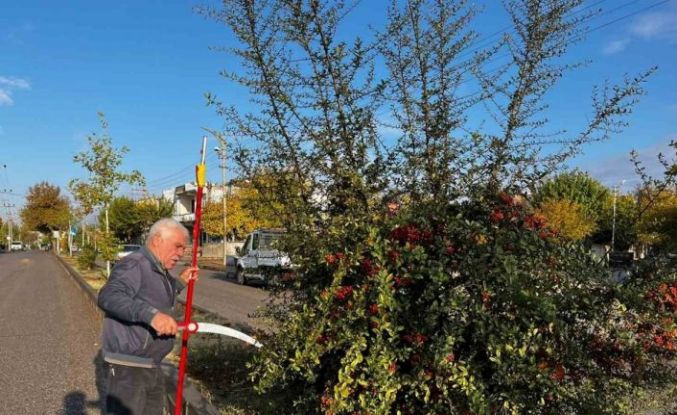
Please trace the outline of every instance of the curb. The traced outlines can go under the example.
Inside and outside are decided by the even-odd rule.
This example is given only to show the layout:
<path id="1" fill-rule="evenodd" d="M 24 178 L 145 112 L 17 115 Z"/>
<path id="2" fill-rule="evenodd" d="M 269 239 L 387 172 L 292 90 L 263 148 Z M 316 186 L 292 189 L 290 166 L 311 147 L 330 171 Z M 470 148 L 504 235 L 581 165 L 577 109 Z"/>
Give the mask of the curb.
<path id="1" fill-rule="evenodd" d="M 207 400 L 201 394 L 190 379 L 186 376 L 184 383 L 183 399 L 184 403 L 183 414 L 191 414 L 218 415 L 219 411 Z M 98 323 L 101 325 L 104 314 L 97 304 L 97 293 L 86 282 L 77 271 L 56 254 L 52 253 L 53 255 L 77 284 L 81 288 L 100 319 Z M 162 369 L 165 376 L 166 398 L 167 408 L 174 408 L 178 372 L 176 368 L 168 364 L 162 364 Z M 210 312 L 194 305 L 192 307 L 204 312 Z"/>

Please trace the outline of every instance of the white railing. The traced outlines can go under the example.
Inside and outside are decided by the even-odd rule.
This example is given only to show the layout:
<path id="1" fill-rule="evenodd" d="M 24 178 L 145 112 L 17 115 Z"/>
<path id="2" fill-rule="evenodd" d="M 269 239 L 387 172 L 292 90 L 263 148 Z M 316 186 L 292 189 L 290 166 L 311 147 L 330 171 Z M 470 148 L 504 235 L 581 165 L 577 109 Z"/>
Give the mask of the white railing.
<path id="1" fill-rule="evenodd" d="M 195 213 L 184 213 L 186 214 L 173 215 L 172 218 L 180 222 L 191 222 L 195 221 Z"/>

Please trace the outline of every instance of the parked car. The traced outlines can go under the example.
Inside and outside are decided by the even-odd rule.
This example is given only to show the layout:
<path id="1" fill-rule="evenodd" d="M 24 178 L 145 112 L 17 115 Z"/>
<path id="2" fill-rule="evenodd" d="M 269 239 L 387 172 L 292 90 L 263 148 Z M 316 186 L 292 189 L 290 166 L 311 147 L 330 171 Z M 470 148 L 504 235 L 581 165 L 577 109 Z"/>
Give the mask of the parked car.
<path id="1" fill-rule="evenodd" d="M 117 258 L 116 260 L 118 261 L 122 259 L 128 255 L 134 252 L 139 250 L 141 247 L 141 245 L 131 244 L 125 244 L 120 247 L 120 251 L 117 254 Z"/>
<path id="2" fill-rule="evenodd" d="M 265 284 L 276 278 L 285 277 L 291 274 L 292 270 L 291 260 L 287 254 L 279 250 L 279 245 L 284 235 L 284 231 L 277 229 L 258 229 L 248 235 L 244 244 L 238 251 L 238 256 L 236 259 L 236 271 L 235 278 L 238 284 L 246 284 L 250 282 L 256 282 L 260 284 Z"/>
<path id="3" fill-rule="evenodd" d="M 10 251 L 21 251 L 24 249 L 23 245 L 21 241 L 12 241 L 10 245 Z"/>

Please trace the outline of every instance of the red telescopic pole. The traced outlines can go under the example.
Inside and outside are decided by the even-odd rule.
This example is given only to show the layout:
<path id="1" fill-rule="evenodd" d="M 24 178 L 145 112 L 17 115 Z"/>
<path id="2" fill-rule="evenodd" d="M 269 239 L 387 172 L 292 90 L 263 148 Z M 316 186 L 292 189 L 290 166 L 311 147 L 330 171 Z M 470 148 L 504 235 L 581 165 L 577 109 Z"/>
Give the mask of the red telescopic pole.
<path id="1" fill-rule="evenodd" d="M 203 189 L 205 184 L 206 170 L 205 162 L 207 137 L 203 137 L 201 152 L 201 159 L 200 164 L 196 165 L 196 174 L 197 192 L 195 218 L 193 230 L 193 239 L 191 265 L 193 267 L 197 267 L 198 251 L 200 240 L 200 222 L 202 214 L 202 205 Z M 183 387 L 187 357 L 187 350 L 188 340 L 191 333 L 190 330 L 183 330 L 177 385 L 175 408 L 174 415 L 181 415 L 182 411 L 182 401 Z M 194 281 L 192 278 L 188 283 L 185 308 L 184 325 L 188 325 L 191 320 L 192 302 L 194 285 Z"/>

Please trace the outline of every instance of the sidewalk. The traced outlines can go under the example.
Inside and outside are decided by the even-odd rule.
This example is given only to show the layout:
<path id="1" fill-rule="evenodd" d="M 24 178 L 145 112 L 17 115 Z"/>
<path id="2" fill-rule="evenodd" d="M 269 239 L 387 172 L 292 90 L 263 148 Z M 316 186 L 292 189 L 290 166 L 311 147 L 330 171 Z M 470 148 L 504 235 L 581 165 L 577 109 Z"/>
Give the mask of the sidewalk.
<path id="1" fill-rule="evenodd" d="M 223 259 L 218 257 L 198 257 L 198 267 L 202 269 L 215 271 L 220 272 L 226 272 L 226 268 L 223 263 Z M 227 260 L 229 268 L 234 268 L 237 259 L 233 256 L 228 256 Z M 191 260 L 190 252 L 187 250 L 188 254 L 184 254 L 182 261 L 186 265 L 190 264 Z"/>
<path id="2" fill-rule="evenodd" d="M 198 267 L 202 269 L 206 269 L 216 271 L 225 272 L 226 267 L 225 267 L 221 258 L 198 258 Z M 186 261 L 190 263 L 190 260 Z M 229 264 L 231 263 L 233 262 L 229 262 Z"/>

